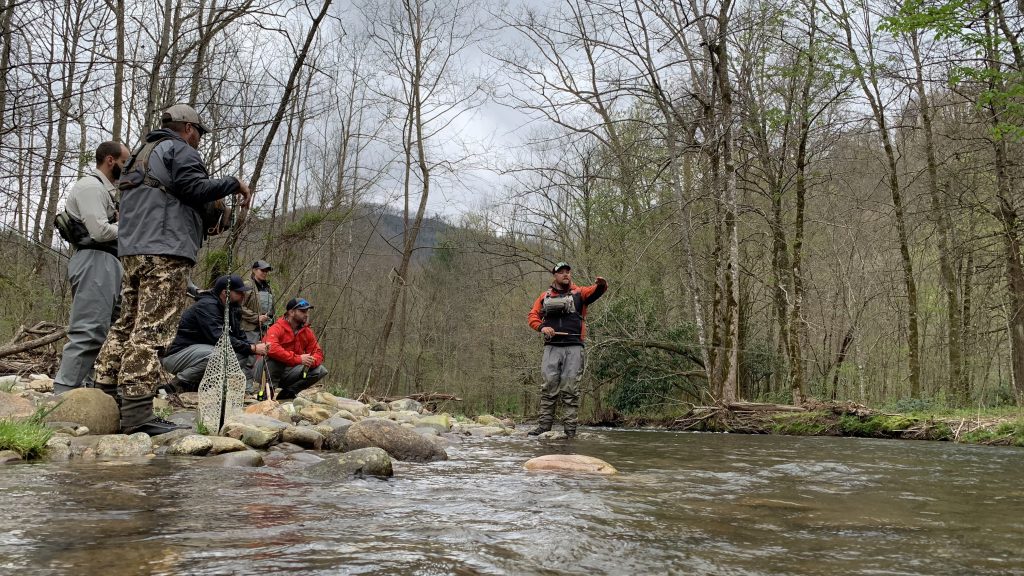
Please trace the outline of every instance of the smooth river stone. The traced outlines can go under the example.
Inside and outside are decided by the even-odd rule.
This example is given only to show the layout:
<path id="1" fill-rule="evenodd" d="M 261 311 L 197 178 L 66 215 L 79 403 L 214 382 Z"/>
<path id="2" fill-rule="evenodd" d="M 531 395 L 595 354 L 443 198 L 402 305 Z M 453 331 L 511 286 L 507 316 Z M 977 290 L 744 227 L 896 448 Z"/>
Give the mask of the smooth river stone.
<path id="1" fill-rule="evenodd" d="M 617 470 L 610 464 L 597 458 L 582 455 L 570 454 L 566 455 L 555 454 L 546 455 L 531 459 L 524 464 L 524 468 L 531 471 L 544 471 L 577 472 L 600 474 L 616 474 Z"/>

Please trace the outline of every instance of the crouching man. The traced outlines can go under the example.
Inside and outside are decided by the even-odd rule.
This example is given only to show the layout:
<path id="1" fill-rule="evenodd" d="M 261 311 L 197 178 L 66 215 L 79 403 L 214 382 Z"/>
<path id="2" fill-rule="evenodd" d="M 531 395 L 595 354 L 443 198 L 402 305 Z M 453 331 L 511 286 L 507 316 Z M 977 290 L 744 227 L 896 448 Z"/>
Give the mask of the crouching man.
<path id="1" fill-rule="evenodd" d="M 308 327 L 309 311 L 313 307 L 306 299 L 298 298 L 289 301 L 286 305 L 286 313 L 268 329 L 264 342 L 270 346 L 264 367 L 264 362 L 258 362 L 255 371 L 258 380 L 263 369 L 267 370 L 270 381 L 275 388 L 280 389 L 275 399 L 282 400 L 295 398 L 296 394 L 316 383 L 327 375 L 327 371 L 323 366 L 324 355 L 312 330 Z"/>
<path id="2" fill-rule="evenodd" d="M 224 306 L 229 306 L 229 336 L 232 347 L 241 362 L 252 356 L 266 354 L 270 345 L 263 343 L 249 343 L 241 329 L 241 309 L 240 304 L 249 288 L 238 275 L 220 276 L 210 291 L 201 293 L 197 301 L 183 313 L 173 340 L 161 362 L 164 369 L 175 375 L 174 387 L 181 391 L 197 391 L 206 369 L 208 359 L 224 330 Z"/>

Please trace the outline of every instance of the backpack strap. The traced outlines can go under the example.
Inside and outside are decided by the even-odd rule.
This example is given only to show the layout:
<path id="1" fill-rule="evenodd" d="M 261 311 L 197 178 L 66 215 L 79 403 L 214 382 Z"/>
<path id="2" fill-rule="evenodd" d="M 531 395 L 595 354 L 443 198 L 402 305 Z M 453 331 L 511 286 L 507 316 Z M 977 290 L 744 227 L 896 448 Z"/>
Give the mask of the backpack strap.
<path id="1" fill-rule="evenodd" d="M 131 159 L 122 174 L 122 178 L 118 182 L 118 186 L 119 190 L 123 191 L 127 189 L 135 188 L 143 184 L 159 189 L 165 193 L 169 192 L 166 186 L 161 182 L 149 174 L 149 159 L 154 149 L 161 143 L 169 139 L 169 136 L 165 136 L 154 141 L 145 143 L 142 147 Z M 125 177 L 129 173 L 138 176 L 130 177 Z"/>

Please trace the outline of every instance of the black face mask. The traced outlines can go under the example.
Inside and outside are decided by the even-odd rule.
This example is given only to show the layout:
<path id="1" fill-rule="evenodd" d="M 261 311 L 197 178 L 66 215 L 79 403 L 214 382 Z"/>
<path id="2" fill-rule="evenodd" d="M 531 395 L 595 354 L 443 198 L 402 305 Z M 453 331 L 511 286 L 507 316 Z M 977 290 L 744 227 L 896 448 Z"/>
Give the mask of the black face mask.
<path id="1" fill-rule="evenodd" d="M 112 167 L 112 176 L 114 181 L 118 180 L 122 173 L 122 169 L 120 165 L 114 164 Z"/>

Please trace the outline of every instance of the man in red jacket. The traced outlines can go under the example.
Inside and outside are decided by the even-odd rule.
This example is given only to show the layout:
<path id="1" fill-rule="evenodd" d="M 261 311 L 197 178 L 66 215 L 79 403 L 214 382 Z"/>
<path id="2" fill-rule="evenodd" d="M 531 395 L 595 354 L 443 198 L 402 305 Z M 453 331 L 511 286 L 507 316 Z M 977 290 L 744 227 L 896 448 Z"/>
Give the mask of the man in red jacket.
<path id="1" fill-rule="evenodd" d="M 314 307 L 306 300 L 301 298 L 293 298 L 285 305 L 286 313 L 269 328 L 263 341 L 270 345 L 267 356 L 266 367 L 271 383 L 280 390 L 275 398 L 282 400 L 295 398 L 297 393 L 309 387 L 327 375 L 327 371 L 323 366 L 324 355 L 313 332 L 308 326 L 309 310 Z"/>
<path id="2" fill-rule="evenodd" d="M 563 425 L 565 433 L 570 439 L 576 435 L 577 419 L 579 400 L 579 381 L 583 373 L 584 357 L 585 318 L 588 305 L 599 299 L 608 288 L 605 278 L 597 277 L 594 285 L 582 287 L 573 284 L 570 264 L 560 261 L 552 268 L 553 280 L 551 287 L 537 298 L 528 316 L 529 326 L 545 335 L 545 343 L 542 364 L 543 385 L 538 427 L 528 433 L 533 436 L 550 431 L 559 397 L 564 404 Z"/>

